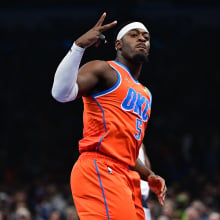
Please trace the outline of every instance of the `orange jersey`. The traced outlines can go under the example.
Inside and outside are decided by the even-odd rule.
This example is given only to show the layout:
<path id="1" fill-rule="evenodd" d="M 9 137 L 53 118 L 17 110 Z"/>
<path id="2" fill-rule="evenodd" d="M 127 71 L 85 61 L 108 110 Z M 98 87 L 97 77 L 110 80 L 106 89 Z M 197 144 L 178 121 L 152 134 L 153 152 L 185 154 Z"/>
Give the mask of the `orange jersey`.
<path id="1" fill-rule="evenodd" d="M 108 61 L 108 64 L 115 70 L 118 75 L 117 83 L 111 88 L 107 90 L 88 97 L 83 97 L 84 106 L 83 121 L 84 122 L 83 137 L 79 142 L 79 152 L 81 153 L 87 151 L 96 151 L 113 158 L 121 162 L 134 167 L 139 151 L 139 149 L 143 140 L 148 121 L 150 116 L 152 97 L 150 91 L 145 87 L 133 78 L 127 67 L 116 61 Z"/>

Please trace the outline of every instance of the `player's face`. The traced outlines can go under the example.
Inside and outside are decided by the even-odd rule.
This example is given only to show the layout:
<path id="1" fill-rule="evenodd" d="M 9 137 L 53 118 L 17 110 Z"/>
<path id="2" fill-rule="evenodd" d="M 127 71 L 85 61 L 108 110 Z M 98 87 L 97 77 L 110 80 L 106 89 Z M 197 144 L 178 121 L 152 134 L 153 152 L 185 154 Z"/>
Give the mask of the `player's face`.
<path id="1" fill-rule="evenodd" d="M 150 46 L 150 35 L 145 30 L 141 29 L 134 29 L 130 31 L 122 38 L 121 52 L 122 56 L 128 59 L 130 59 L 142 62 L 146 60 L 149 54 Z"/>

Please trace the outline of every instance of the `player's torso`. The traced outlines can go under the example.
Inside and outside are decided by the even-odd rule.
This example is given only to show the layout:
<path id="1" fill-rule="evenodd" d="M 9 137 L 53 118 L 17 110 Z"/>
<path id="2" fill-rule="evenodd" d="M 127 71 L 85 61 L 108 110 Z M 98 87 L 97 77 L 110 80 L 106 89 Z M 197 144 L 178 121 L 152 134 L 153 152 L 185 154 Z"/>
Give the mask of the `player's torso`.
<path id="1" fill-rule="evenodd" d="M 84 123 L 83 138 L 79 143 L 79 150 L 81 153 L 85 151 L 96 151 L 109 156 L 129 165 L 134 165 L 138 155 L 139 148 L 143 140 L 144 135 L 148 120 L 150 116 L 151 106 L 151 95 L 148 89 L 142 85 L 137 81 L 135 81 L 127 68 L 123 65 L 115 61 L 108 61 L 109 65 L 115 70 L 118 76 L 117 83 L 111 88 L 105 91 L 92 95 L 93 96 L 83 98 L 84 106 L 84 113 L 83 117 Z"/>

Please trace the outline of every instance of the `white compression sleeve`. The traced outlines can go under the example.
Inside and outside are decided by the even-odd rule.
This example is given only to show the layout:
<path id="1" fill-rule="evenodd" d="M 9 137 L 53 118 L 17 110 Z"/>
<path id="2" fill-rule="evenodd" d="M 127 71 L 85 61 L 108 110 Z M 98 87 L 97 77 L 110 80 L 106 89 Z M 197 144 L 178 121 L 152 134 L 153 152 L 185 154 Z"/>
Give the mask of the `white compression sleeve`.
<path id="1" fill-rule="evenodd" d="M 59 65 L 57 69 L 55 74 L 54 79 L 52 90 L 52 95 L 57 101 L 62 102 L 66 102 L 74 100 L 77 96 L 78 92 L 78 86 L 77 81 L 76 83 L 80 63 L 85 49 L 78 46 L 74 43 L 71 48 L 71 49 L 63 59 Z"/>

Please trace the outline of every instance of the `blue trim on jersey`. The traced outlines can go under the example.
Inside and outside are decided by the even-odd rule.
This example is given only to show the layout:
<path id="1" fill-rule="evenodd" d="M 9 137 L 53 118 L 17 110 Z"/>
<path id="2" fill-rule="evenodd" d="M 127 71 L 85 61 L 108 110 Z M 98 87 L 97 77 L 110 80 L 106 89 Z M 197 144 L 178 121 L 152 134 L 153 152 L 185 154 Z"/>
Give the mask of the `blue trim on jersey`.
<path id="1" fill-rule="evenodd" d="M 96 93 L 92 95 L 92 97 L 96 97 L 95 98 L 109 93 L 113 91 L 118 88 L 121 83 L 121 76 L 119 72 L 112 66 L 110 65 L 116 72 L 118 76 L 118 79 L 114 86 L 108 89 L 101 92 Z"/>
<path id="2" fill-rule="evenodd" d="M 102 140 L 107 132 L 107 130 L 105 118 L 105 113 L 103 109 L 99 103 L 95 98 L 96 97 L 92 97 L 97 104 L 101 110 L 103 115 L 103 121 L 105 130 L 105 134 L 102 135 L 99 142 L 97 149 L 97 152 L 99 150 Z"/>
<path id="3" fill-rule="evenodd" d="M 114 60 L 113 62 L 117 64 L 126 70 L 129 74 L 133 80 L 134 82 L 139 84 L 139 81 L 134 79 L 133 76 L 128 68 L 129 67 L 127 67 L 123 64 L 119 62 Z"/>
<path id="4" fill-rule="evenodd" d="M 107 219 L 110 220 L 108 209 L 107 203 L 105 195 L 104 190 L 102 183 L 100 174 L 98 168 L 97 163 L 95 158 L 94 162 L 95 166 L 99 181 L 100 187 L 101 188 L 104 201 L 106 211 Z"/>

